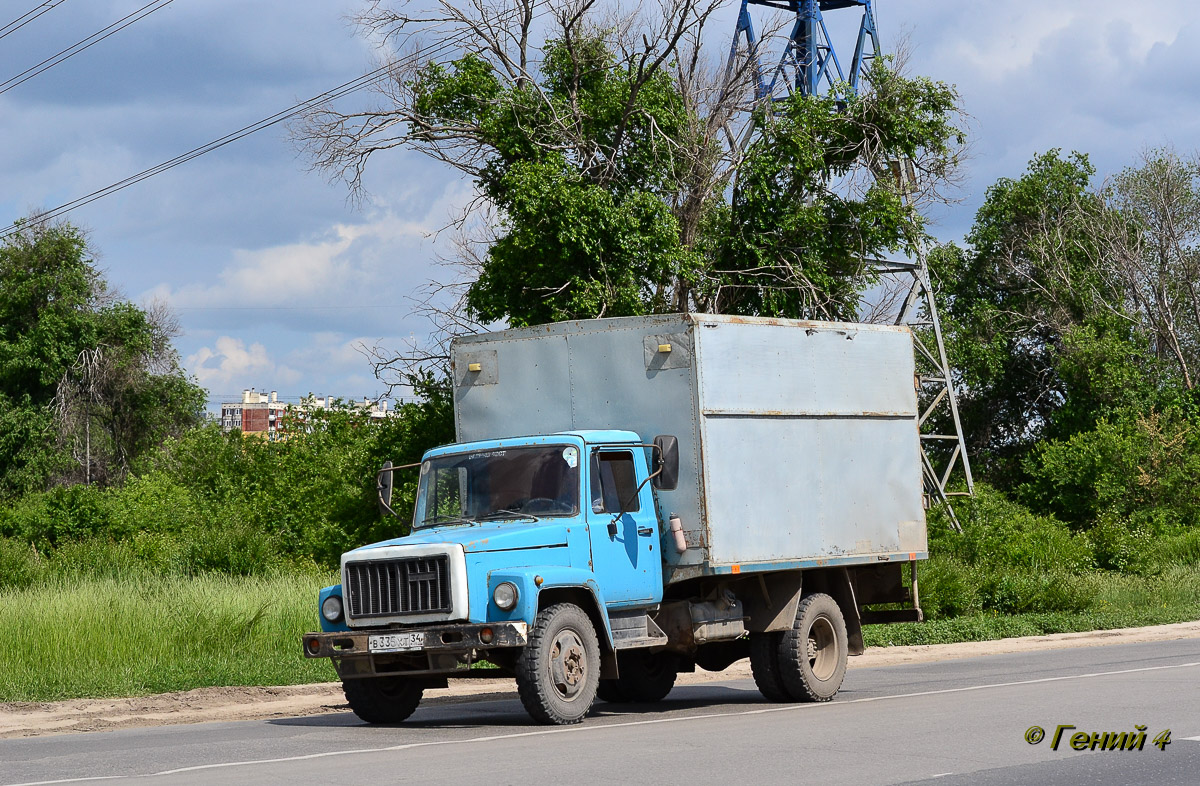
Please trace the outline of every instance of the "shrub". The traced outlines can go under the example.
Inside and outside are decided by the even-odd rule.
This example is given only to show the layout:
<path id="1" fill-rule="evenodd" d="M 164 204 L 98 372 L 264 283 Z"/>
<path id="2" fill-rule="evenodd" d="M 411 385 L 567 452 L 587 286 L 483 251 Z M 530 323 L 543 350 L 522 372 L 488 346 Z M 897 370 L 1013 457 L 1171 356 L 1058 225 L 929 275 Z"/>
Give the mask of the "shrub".
<path id="1" fill-rule="evenodd" d="M 980 611 L 982 607 L 978 587 L 976 572 L 968 565 L 956 557 L 935 555 L 921 565 L 918 575 L 919 583 L 920 603 L 927 619 L 941 619 L 967 615 Z"/>
<path id="2" fill-rule="evenodd" d="M 1157 537 L 1151 548 L 1151 559 L 1156 566 L 1162 568 L 1172 565 L 1191 566 L 1200 566 L 1200 527 L 1171 535 Z"/>
<path id="3" fill-rule="evenodd" d="M 981 579 L 979 591 L 983 610 L 1006 614 L 1014 614 L 1048 612 L 1080 612 L 1090 607 L 1095 599 L 1095 592 L 1088 582 L 1080 577 L 1060 571 L 1041 572 L 996 570 L 986 573 Z"/>
<path id="4" fill-rule="evenodd" d="M 1134 573 L 1143 572 L 1151 563 L 1153 536 L 1148 529 L 1122 519 L 1110 512 L 1103 515 L 1087 534 L 1097 566 L 1103 569 Z"/>
<path id="5" fill-rule="evenodd" d="M 956 503 L 955 509 L 963 528 L 961 535 L 950 530 L 944 512 L 940 510 L 931 511 L 931 550 L 936 553 L 954 554 L 970 564 L 993 568 L 1002 566 L 1034 571 L 1061 570 L 1071 572 L 1085 571 L 1093 565 L 1089 540 L 1073 533 L 1059 520 L 1051 516 L 1036 515 L 985 484 L 976 484 L 975 496 Z"/>
<path id="6" fill-rule="evenodd" d="M 149 572 L 145 563 L 140 558 L 130 541 L 117 541 L 101 535 L 60 542 L 48 555 L 51 569 L 56 576 L 79 578 L 108 578 L 119 579 L 138 576 Z"/>
<path id="7" fill-rule="evenodd" d="M 243 523 L 232 523 L 224 527 L 208 527 L 195 530 L 189 535 L 179 556 L 181 570 L 188 575 L 211 573 L 220 573 L 245 576 L 270 574 L 282 563 L 277 543 L 270 535 Z"/>
<path id="8" fill-rule="evenodd" d="M 1155 528 L 1200 525 L 1200 498 L 1194 492 L 1200 481 L 1200 424 L 1179 406 L 1146 414 L 1134 409 L 1121 410 L 1098 422 L 1092 430 L 1039 444 L 1026 459 L 1023 466 L 1030 479 L 1018 488 L 1019 497 L 1035 511 L 1053 514 L 1078 529 L 1087 529 L 1106 512 Z"/>
<path id="9" fill-rule="evenodd" d="M 27 587 L 38 582 L 46 572 L 46 563 L 41 554 L 29 543 L 21 539 L 0 537 L 0 589 Z"/>
<path id="10" fill-rule="evenodd" d="M 123 486 L 108 492 L 110 517 L 115 522 L 121 522 L 126 529 L 140 533 L 180 533 L 201 523 L 206 517 L 205 509 L 191 489 L 164 473 L 157 472 L 141 476 L 130 477 Z"/>

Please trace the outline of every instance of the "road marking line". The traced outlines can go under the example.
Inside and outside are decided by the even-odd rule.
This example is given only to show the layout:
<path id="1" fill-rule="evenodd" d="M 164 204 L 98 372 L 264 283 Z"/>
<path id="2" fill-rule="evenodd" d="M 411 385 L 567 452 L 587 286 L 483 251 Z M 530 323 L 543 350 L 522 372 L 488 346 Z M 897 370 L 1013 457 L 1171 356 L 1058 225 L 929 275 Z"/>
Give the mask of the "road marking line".
<path id="1" fill-rule="evenodd" d="M 631 721 L 587 726 L 572 726 L 454 740 L 430 740 L 376 748 L 343 750 L 268 759 L 212 763 L 143 774 L 118 776 L 100 776 L 11 784 L 7 786 L 39 786 L 121 778 L 159 777 L 190 772 L 256 765 L 312 760 L 341 756 L 393 752 L 428 747 L 492 742 L 505 740 L 561 734 L 585 733 L 614 728 L 623 728 L 785 712 L 814 711 L 824 707 L 834 707 L 896 699 L 903 699 L 1054 682 L 1194 667 L 1200 666 L 1200 661 L 1180 664 L 1146 667 L 999 683 L 861 698 L 833 703 L 816 703 L 792 704 L 742 711 L 722 712 L 688 716 Z"/>
<path id="2" fill-rule="evenodd" d="M 52 784 L 75 783 L 92 781 L 111 780 L 134 777 L 147 777 L 144 775 L 131 776 L 115 775 L 108 776 L 97 776 L 33 782 L 21 784 L 15 784 L 12 786 L 49 786 Z"/>
<path id="3" fill-rule="evenodd" d="M 1188 737 L 1180 738 L 1180 739 L 1188 741 L 1200 741 L 1200 736 L 1191 736 L 1193 737 Z"/>

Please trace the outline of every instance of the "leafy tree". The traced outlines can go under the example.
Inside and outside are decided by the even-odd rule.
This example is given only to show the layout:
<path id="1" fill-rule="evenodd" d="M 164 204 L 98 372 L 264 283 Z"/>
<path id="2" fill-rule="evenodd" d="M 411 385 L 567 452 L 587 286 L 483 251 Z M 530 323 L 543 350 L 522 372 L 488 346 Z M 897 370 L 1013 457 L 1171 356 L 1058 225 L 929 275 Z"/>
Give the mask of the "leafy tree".
<path id="1" fill-rule="evenodd" d="M 113 294 L 95 268 L 82 233 L 70 226 L 33 223 L 0 244 L 0 494 L 42 487 L 54 479 L 107 482 L 121 478 L 135 457 L 198 421 L 205 393 L 184 376 L 170 343 L 172 324 L 163 312 L 145 312 Z"/>
<path id="2" fill-rule="evenodd" d="M 716 3 L 677 0 L 660 5 L 656 15 L 634 14 L 599 23 L 596 3 L 548 2 L 545 39 L 533 34 L 534 2 L 492 7 L 445 2 L 427 18 L 372 2 L 360 22 L 388 43 L 421 32 L 468 37 L 472 44 L 443 60 L 400 58 L 384 91 L 387 105 L 372 112 L 315 111 L 297 134 L 319 166 L 359 190 L 369 157 L 400 144 L 415 148 L 473 177 L 481 199 L 496 210 L 466 288 L 464 306 L 477 321 L 520 325 L 577 318 L 691 310 L 805 317 L 852 317 L 861 291 L 871 280 L 867 262 L 887 252 L 913 250 L 924 224 L 887 173 L 893 160 L 915 160 L 925 187 L 946 182 L 964 135 L 954 124 L 958 96 L 946 84 L 902 77 L 878 62 L 863 93 L 847 101 L 797 97 L 758 112 L 758 139 L 744 151 L 734 127 L 749 94 L 749 73 L 712 68 L 699 46 L 703 28 Z"/>
<path id="3" fill-rule="evenodd" d="M 1169 364 L 1187 391 L 1196 387 L 1195 373 L 1200 364 L 1200 174 L 1200 157 L 1184 158 L 1168 147 L 1143 153 L 1141 165 L 1124 169 L 1100 194 L 1109 210 L 1094 216 L 1087 226 L 1095 237 L 1096 260 L 1123 295 L 1125 310 L 1134 317 L 1138 328 L 1144 332 L 1156 357 Z"/>
<path id="4" fill-rule="evenodd" d="M 79 232 L 68 228 L 41 229 L 35 227 L 8 237 L 0 247 L 0 488 L 7 491 L 39 485 L 50 472 L 64 465 L 63 455 L 45 448 L 54 441 L 53 415 L 49 406 L 62 375 L 77 357 L 77 338 L 85 333 L 87 322 L 83 309 L 94 292 L 95 274 L 85 259 L 85 241 Z"/>
<path id="5" fill-rule="evenodd" d="M 922 78 L 905 78 L 880 60 L 875 63 L 860 93 L 844 98 L 796 95 L 771 107 L 771 114 L 759 116 L 759 132 L 740 165 L 730 203 L 713 208 L 723 218 L 711 224 L 712 244 L 719 249 L 718 260 L 700 272 L 709 295 L 700 302 L 709 311 L 855 321 L 863 288 L 876 281 L 867 262 L 897 252 L 912 256 L 924 234 L 924 221 L 912 200 L 887 173 L 892 162 L 917 162 L 925 188 L 948 180 L 964 135 L 952 122 L 957 110 L 957 94 L 945 84 Z"/>
<path id="6" fill-rule="evenodd" d="M 1200 359 L 1200 308 L 1195 279 L 1200 270 L 1200 166 L 1167 150 L 1153 151 L 1104 186 L 1092 187 L 1093 168 L 1079 152 L 1065 158 L 1054 150 L 1035 158 L 1021 179 L 1002 179 L 990 188 L 967 240 L 970 247 L 944 246 L 932 256 L 933 270 L 943 286 L 944 324 L 961 377 L 961 412 L 980 467 L 1019 480 L 1019 459 L 1040 439 L 1068 440 L 1096 429 L 1102 421 L 1148 414 L 1183 404 L 1192 385 L 1191 369 Z"/>
<path id="7" fill-rule="evenodd" d="M 985 473 L 1002 471 L 1006 458 L 1018 456 L 1043 433 L 1067 399 L 1068 388 L 1058 366 L 1070 335 L 1105 310 L 1096 304 L 1114 300 L 1089 251 L 1093 243 L 1080 217 L 1103 209 L 1089 186 L 1095 172 L 1086 155 L 1076 153 L 1064 158 L 1056 149 L 1033 158 L 1026 173 L 1018 179 L 1003 178 L 990 187 L 963 248 L 953 244 L 937 248 L 930 256 L 931 271 L 939 283 L 943 326 L 960 381 L 960 411 L 975 465 Z M 1112 319 L 1099 319 L 1075 337 L 1095 336 L 1090 349 L 1113 344 Z"/>

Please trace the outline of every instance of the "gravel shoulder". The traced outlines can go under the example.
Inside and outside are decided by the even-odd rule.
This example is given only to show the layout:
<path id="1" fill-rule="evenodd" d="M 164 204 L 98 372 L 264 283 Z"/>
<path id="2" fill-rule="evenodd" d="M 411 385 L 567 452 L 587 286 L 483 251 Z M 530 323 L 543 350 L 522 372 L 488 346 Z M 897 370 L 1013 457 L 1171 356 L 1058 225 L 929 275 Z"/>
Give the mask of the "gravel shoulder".
<path id="1" fill-rule="evenodd" d="M 0 703 L 0 738 L 28 737 L 55 734 L 113 730 L 134 727 L 305 716 L 348 711 L 338 682 L 305 685 L 269 687 L 218 687 L 140 697 L 113 699 L 82 699 L 48 703 Z M 910 663 L 923 663 L 995 654 L 1192 638 L 1200 638 L 1200 621 L 1158 626 L 949 644 L 872 648 L 859 657 L 849 659 L 851 670 Z M 517 696 L 512 679 L 472 679 L 452 681 L 448 688 L 426 691 L 425 703 L 448 703 Z M 701 671 L 679 675 L 678 686 L 750 678 L 749 661 L 742 661 L 721 672 Z"/>

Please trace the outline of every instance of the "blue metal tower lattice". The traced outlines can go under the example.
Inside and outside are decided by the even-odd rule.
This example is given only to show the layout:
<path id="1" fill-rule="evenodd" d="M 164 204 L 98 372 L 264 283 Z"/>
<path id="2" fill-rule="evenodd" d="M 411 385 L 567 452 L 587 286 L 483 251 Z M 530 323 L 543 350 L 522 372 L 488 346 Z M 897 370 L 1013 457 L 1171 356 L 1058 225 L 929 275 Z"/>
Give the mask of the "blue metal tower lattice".
<path id="1" fill-rule="evenodd" d="M 792 95 L 813 96 L 824 92 L 840 99 L 856 93 L 873 60 L 881 54 L 871 0 L 742 0 L 727 64 L 727 78 L 732 78 L 741 58 L 746 71 L 738 76 L 753 88 L 754 105 Z M 948 498 L 973 494 L 974 484 L 958 407 L 952 371 L 946 351 L 923 244 L 918 242 L 915 261 L 866 260 L 883 275 L 912 276 L 894 323 L 913 328 L 924 484 L 929 505 L 942 503 L 955 529 L 961 529 Z M 769 72 L 763 68 L 763 41 L 756 32 L 750 6 L 762 6 L 796 15 L 778 62 Z M 855 48 L 848 71 L 844 71 L 825 24 L 825 12 L 848 9 L 862 11 Z M 911 161 L 889 161 L 887 169 L 908 202 L 917 187 Z M 932 428 L 937 412 L 947 413 L 951 428 L 940 432 Z M 753 131 L 753 121 L 745 127 L 736 145 L 744 149 Z M 951 478 L 960 473 L 967 491 L 950 491 Z"/>
<path id="2" fill-rule="evenodd" d="M 737 62 L 740 48 L 744 46 L 752 70 L 756 101 L 782 94 L 816 95 L 824 88 L 836 96 L 847 90 L 852 93 L 857 91 L 860 79 L 880 50 L 871 0 L 742 0 L 729 57 L 729 68 L 733 69 Z M 795 13 L 795 18 L 778 63 L 768 73 L 762 66 L 761 41 L 755 31 L 749 6 L 758 6 Z M 862 15 L 855 48 L 848 72 L 844 71 L 825 22 L 825 12 L 843 9 L 860 9 Z"/>

